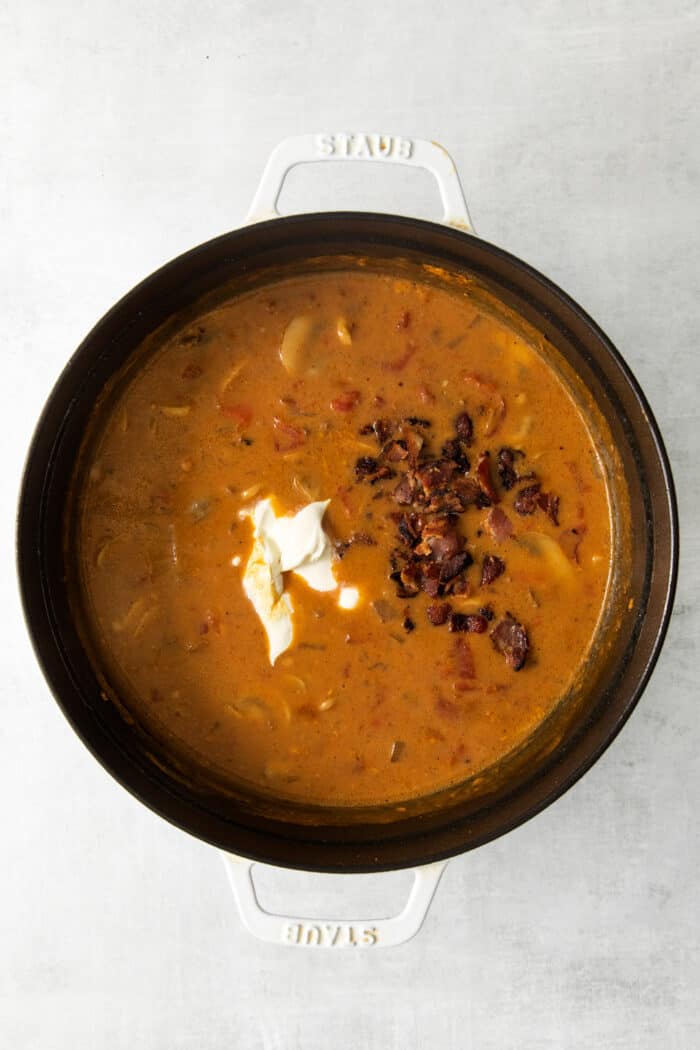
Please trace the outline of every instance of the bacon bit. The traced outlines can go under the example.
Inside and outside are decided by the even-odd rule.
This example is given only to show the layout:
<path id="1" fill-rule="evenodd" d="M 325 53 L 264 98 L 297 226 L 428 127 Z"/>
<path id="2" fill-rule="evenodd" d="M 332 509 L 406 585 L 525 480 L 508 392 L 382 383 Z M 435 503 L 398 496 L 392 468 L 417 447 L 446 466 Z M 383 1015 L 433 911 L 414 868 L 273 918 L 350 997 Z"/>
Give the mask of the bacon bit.
<path id="1" fill-rule="evenodd" d="M 418 469 L 416 475 L 425 492 L 429 496 L 448 487 L 455 472 L 455 464 L 449 460 L 435 460 Z"/>
<path id="2" fill-rule="evenodd" d="M 514 509 L 521 515 L 531 515 L 538 507 L 545 511 L 554 525 L 558 526 L 559 522 L 558 517 L 559 497 L 540 491 L 541 487 L 538 482 L 523 489 L 518 493 L 514 503 Z"/>
<path id="3" fill-rule="evenodd" d="M 467 568 L 472 564 L 472 557 L 468 552 L 463 551 L 442 562 L 438 561 L 440 568 L 440 583 L 447 584 L 462 573 Z"/>
<path id="4" fill-rule="evenodd" d="M 421 384 L 418 389 L 418 396 L 422 403 L 427 404 L 435 404 L 436 400 L 435 396 L 425 384 Z"/>
<path id="5" fill-rule="evenodd" d="M 355 478 L 368 478 L 373 476 L 379 468 L 379 460 L 372 456 L 361 456 L 355 465 Z"/>
<path id="6" fill-rule="evenodd" d="M 386 459 L 391 462 L 401 462 L 409 457 L 409 453 L 406 441 L 402 440 L 398 440 L 389 443 L 383 450 L 383 454 Z"/>
<path id="7" fill-rule="evenodd" d="M 491 437 L 496 433 L 506 415 L 506 404 L 504 399 L 498 391 L 498 387 L 492 382 L 475 373 L 465 373 L 462 378 L 466 382 L 473 386 L 481 392 L 485 392 L 492 405 L 490 416 L 484 429 L 484 436 Z"/>
<path id="8" fill-rule="evenodd" d="M 488 499 L 483 492 L 478 482 L 475 478 L 467 477 L 459 477 L 454 480 L 453 487 L 456 495 L 459 501 L 461 510 L 465 510 L 468 506 L 473 505 L 482 508 L 488 507 L 490 503 Z"/>
<path id="9" fill-rule="evenodd" d="M 529 641 L 526 629 L 513 618 L 512 614 L 506 613 L 505 617 L 490 633 L 493 646 L 499 652 L 505 656 L 506 663 L 515 671 L 519 671 L 524 666 L 529 649 Z"/>
<path id="10" fill-rule="evenodd" d="M 468 639 L 460 635 L 454 642 L 454 655 L 458 678 L 472 680 L 476 678 L 476 672 L 472 650 Z"/>
<path id="11" fill-rule="evenodd" d="M 465 444 L 470 445 L 473 437 L 473 424 L 470 416 L 466 412 L 462 412 L 455 419 L 454 424 L 457 435 Z"/>
<path id="12" fill-rule="evenodd" d="M 426 523 L 423 529 L 421 542 L 415 551 L 421 555 L 431 555 L 436 562 L 441 565 L 451 561 L 458 556 L 464 544 L 464 540 L 450 520 L 442 517 Z M 467 560 L 463 563 L 462 568 L 471 563 L 470 555 L 465 555 Z"/>
<path id="13" fill-rule="evenodd" d="M 402 329 L 406 329 L 410 326 L 411 320 L 411 314 L 409 310 L 404 310 L 397 321 L 396 328 L 400 330 Z"/>
<path id="14" fill-rule="evenodd" d="M 380 418 L 369 423 L 360 428 L 359 434 L 363 436 L 374 434 L 380 446 L 384 446 L 392 435 L 394 431 L 394 424 L 389 420 Z"/>
<path id="15" fill-rule="evenodd" d="M 486 618 L 478 614 L 464 614 L 452 612 L 449 614 L 448 627 L 450 632 L 484 633 L 487 628 L 487 622 Z"/>
<path id="16" fill-rule="evenodd" d="M 586 526 L 582 523 L 577 526 L 563 531 L 559 537 L 559 542 L 562 549 L 567 556 L 578 565 L 579 563 L 579 558 L 578 554 L 579 548 L 586 530 Z"/>
<path id="17" fill-rule="evenodd" d="M 197 363 L 189 363 L 184 369 L 182 373 L 181 378 L 188 380 L 199 378 L 203 373 L 203 369 Z"/>
<path id="18" fill-rule="evenodd" d="M 405 432 L 404 441 L 405 439 L 408 449 L 410 462 L 414 466 L 417 464 L 418 458 L 424 446 L 424 437 L 415 430 L 410 430 Z"/>
<path id="19" fill-rule="evenodd" d="M 560 498 L 549 493 L 540 492 L 537 498 L 537 504 L 548 516 L 554 525 L 558 527 L 559 523 L 558 513 Z"/>
<path id="20" fill-rule="evenodd" d="M 390 573 L 390 579 L 396 583 L 396 596 L 403 599 L 408 599 L 416 597 L 420 591 L 420 580 L 415 581 L 408 577 L 404 583 L 403 571 Z"/>
<path id="21" fill-rule="evenodd" d="M 279 452 L 286 452 L 291 451 L 304 445 L 307 439 L 307 434 L 305 430 L 290 423 L 285 421 L 278 417 L 273 417 L 274 443 L 275 450 Z"/>
<path id="22" fill-rule="evenodd" d="M 330 407 L 333 411 L 341 413 L 348 413 L 357 407 L 361 399 L 361 393 L 357 390 L 353 390 L 344 392 L 330 402 Z"/>
<path id="23" fill-rule="evenodd" d="M 445 588 L 441 580 L 441 570 L 439 566 L 435 564 L 429 564 L 423 569 L 421 583 L 422 589 L 429 597 L 434 598 L 444 592 Z"/>
<path id="24" fill-rule="evenodd" d="M 368 457 L 361 457 L 356 461 L 355 468 L 355 474 L 358 480 L 365 479 L 369 480 L 371 484 L 395 476 L 395 472 L 385 465 L 381 465 L 376 458 L 367 456 Z"/>
<path id="25" fill-rule="evenodd" d="M 341 560 L 350 548 L 355 545 L 366 546 L 376 546 L 376 540 L 366 532 L 353 532 L 347 540 L 343 541 L 338 541 L 335 545 L 336 553 Z"/>
<path id="26" fill-rule="evenodd" d="M 397 584 L 397 596 L 406 598 L 415 597 L 419 592 L 424 581 L 421 577 L 421 570 L 419 565 L 415 564 L 408 564 L 397 573 L 392 573 L 390 578 L 394 579 Z"/>
<path id="27" fill-rule="evenodd" d="M 417 349 L 417 345 L 410 339 L 407 344 L 406 350 L 402 356 L 394 361 L 381 363 L 381 367 L 384 371 L 399 372 L 404 369 L 414 355 Z"/>
<path id="28" fill-rule="evenodd" d="M 514 508 L 519 515 L 523 516 L 528 516 L 534 513 L 538 505 L 538 498 L 541 487 L 539 483 L 535 483 L 520 490 L 518 493 L 514 502 Z"/>
<path id="29" fill-rule="evenodd" d="M 469 581 L 462 576 L 459 576 L 444 585 L 444 590 L 446 594 L 451 594 L 457 596 L 468 597 L 471 593 L 471 585 Z"/>
<path id="30" fill-rule="evenodd" d="M 407 521 L 404 519 L 398 522 L 398 535 L 400 540 L 405 544 L 412 549 L 416 547 L 418 543 L 418 539 Z"/>
<path id="31" fill-rule="evenodd" d="M 238 404 L 230 405 L 219 403 L 219 411 L 224 415 L 234 420 L 234 422 L 243 427 L 249 426 L 253 418 L 253 411 L 250 406 Z"/>
<path id="32" fill-rule="evenodd" d="M 459 438 L 447 440 L 442 448 L 442 456 L 445 458 L 454 462 L 458 470 L 465 474 L 470 470 L 470 462 L 466 451 L 469 446 L 467 443 Z"/>
<path id="33" fill-rule="evenodd" d="M 505 562 L 497 556 L 488 554 L 483 557 L 482 565 L 481 586 L 488 585 L 505 572 Z"/>
<path id="34" fill-rule="evenodd" d="M 441 626 L 447 622 L 451 609 L 449 603 L 438 603 L 429 605 L 426 611 L 429 622 L 435 626 Z"/>
<path id="35" fill-rule="evenodd" d="M 509 538 L 513 535 L 513 525 L 509 517 L 499 507 L 493 507 L 486 518 L 485 525 L 488 530 L 498 544 Z"/>
<path id="36" fill-rule="evenodd" d="M 496 504 L 500 502 L 500 496 L 497 492 L 494 486 L 491 474 L 490 453 L 487 451 L 480 454 L 477 462 L 476 473 L 479 484 L 484 494 L 492 504 Z"/>
<path id="37" fill-rule="evenodd" d="M 401 505 L 409 505 L 413 502 L 414 494 L 414 486 L 411 479 L 406 474 L 399 483 L 392 495 L 396 502 Z"/>
<path id="38" fill-rule="evenodd" d="M 494 611 L 492 606 L 489 604 L 479 609 L 479 613 L 490 623 L 494 618 Z"/>
<path id="39" fill-rule="evenodd" d="M 509 447 L 502 447 L 497 454 L 498 472 L 503 488 L 507 491 L 514 487 L 518 481 L 533 478 L 533 474 L 520 475 L 515 467 L 515 461 L 516 457 L 523 457 L 524 453 L 520 450 Z"/>

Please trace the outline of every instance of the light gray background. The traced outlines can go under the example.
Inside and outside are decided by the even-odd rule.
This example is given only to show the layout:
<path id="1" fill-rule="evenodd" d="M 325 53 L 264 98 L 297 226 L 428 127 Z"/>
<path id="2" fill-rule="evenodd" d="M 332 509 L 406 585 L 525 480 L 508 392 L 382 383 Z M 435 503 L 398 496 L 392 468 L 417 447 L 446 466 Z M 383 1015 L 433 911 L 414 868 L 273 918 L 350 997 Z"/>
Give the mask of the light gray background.
<path id="1" fill-rule="evenodd" d="M 700 1043 L 698 902 L 700 746 L 698 735 L 699 536 L 698 351 L 700 18 L 698 2 L 445 2 L 257 0 L 253 2 L 110 0 L 0 2 L 1 444 L 3 454 L 2 609 L 0 944 L 0 1047 L 172 1050 L 470 1047 L 476 1050 L 693 1049 Z M 674 463 L 683 519 L 683 561 L 675 616 L 660 664 L 636 714 L 597 766 L 555 806 L 508 837 L 451 863 L 423 932 L 409 946 L 387 952 L 305 953 L 258 944 L 241 929 L 217 853 L 156 819 L 107 777 L 71 732 L 43 684 L 20 621 L 11 561 L 13 507 L 25 448 L 36 416 L 64 362 L 94 321 L 129 287 L 168 258 L 241 222 L 268 152 L 279 138 L 305 130 L 370 130 L 436 138 L 450 148 L 462 175 L 478 231 L 548 273 L 588 309 L 620 347 L 650 396 Z M 429 182 L 374 177 L 363 185 L 333 169 L 291 180 L 287 207 L 362 205 L 432 214 L 437 204 Z M 391 903 L 405 891 L 406 876 L 388 876 L 351 890 L 283 873 L 266 874 L 264 890 L 271 903 Z"/>

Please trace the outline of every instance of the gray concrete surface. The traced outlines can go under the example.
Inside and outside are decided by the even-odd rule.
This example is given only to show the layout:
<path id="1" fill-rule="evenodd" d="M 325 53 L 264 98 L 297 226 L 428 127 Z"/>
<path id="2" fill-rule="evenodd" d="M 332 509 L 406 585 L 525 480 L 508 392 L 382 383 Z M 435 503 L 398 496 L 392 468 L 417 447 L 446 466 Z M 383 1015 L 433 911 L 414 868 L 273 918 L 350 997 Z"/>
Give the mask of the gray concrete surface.
<path id="1" fill-rule="evenodd" d="M 700 7 L 697 2 L 592 2 L 352 3 L 125 0 L 0 2 L 0 316 L 3 322 L 0 438 L 4 456 L 0 742 L 2 850 L 0 865 L 0 1046 L 13 1050 L 230 1050 L 473 1048 L 477 1050 L 694 1050 L 700 1043 L 698 898 L 700 757 L 697 671 L 700 577 L 698 384 Z M 112 301 L 167 258 L 241 222 L 269 149 L 286 134 L 326 129 L 371 129 L 439 139 L 451 150 L 460 169 L 478 231 L 551 275 L 589 310 L 620 347 L 648 393 L 668 443 L 679 489 L 683 541 L 680 589 L 668 644 L 637 713 L 597 766 L 557 804 L 510 836 L 451 863 L 422 934 L 406 947 L 381 953 L 303 954 L 254 942 L 240 926 L 216 852 L 159 821 L 108 778 L 76 739 L 46 691 L 20 621 L 12 564 L 13 507 L 25 448 L 39 409 L 69 353 Z M 338 172 L 289 180 L 286 207 L 363 205 L 433 214 L 432 187 L 421 179 L 363 181 Z M 314 899 L 328 908 L 351 891 L 274 871 L 265 875 L 265 894 L 274 903 Z M 405 876 L 360 887 L 368 906 L 405 892 Z"/>

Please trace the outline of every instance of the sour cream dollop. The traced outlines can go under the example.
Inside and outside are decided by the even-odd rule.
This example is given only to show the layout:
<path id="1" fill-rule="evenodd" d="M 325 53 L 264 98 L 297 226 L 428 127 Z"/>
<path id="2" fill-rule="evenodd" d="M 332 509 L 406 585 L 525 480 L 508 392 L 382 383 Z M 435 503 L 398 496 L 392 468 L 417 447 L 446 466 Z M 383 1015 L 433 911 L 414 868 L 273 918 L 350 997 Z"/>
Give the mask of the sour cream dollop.
<path id="1" fill-rule="evenodd" d="M 290 595 L 284 591 L 283 572 L 295 572 L 314 590 L 324 592 L 334 591 L 338 586 L 332 570 L 332 545 L 322 526 L 322 521 L 330 500 L 311 502 L 294 515 L 276 516 L 271 500 L 267 499 L 257 502 L 250 516 L 254 527 L 253 549 L 243 572 L 243 587 L 265 629 L 268 638 L 270 662 L 273 666 L 278 657 L 291 646 L 293 638 L 293 607 Z"/>

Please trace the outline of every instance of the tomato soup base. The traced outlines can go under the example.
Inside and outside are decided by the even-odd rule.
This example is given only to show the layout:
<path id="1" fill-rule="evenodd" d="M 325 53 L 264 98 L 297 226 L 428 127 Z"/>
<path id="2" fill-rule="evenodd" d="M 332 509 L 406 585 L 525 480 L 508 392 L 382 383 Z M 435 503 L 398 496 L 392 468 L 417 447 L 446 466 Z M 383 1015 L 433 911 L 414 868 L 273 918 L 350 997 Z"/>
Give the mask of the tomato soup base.
<path id="1" fill-rule="evenodd" d="M 352 269 L 289 278 L 240 294 L 154 336 L 96 409 L 77 481 L 80 599 L 96 664 L 121 706 L 165 746 L 218 777 L 260 794 L 329 806 L 373 805 L 425 796 L 476 777 L 524 745 L 581 679 L 600 626 L 619 542 L 611 509 L 611 460 L 599 421 L 551 346 L 473 286 Z M 266 631 L 242 585 L 254 541 L 250 513 L 267 498 L 281 516 L 328 499 L 322 526 L 331 543 L 338 592 L 317 592 L 295 573 L 284 573 L 284 588 L 293 610 L 293 643 L 271 665 Z M 357 593 L 354 608 L 339 607 L 340 587 Z"/>

